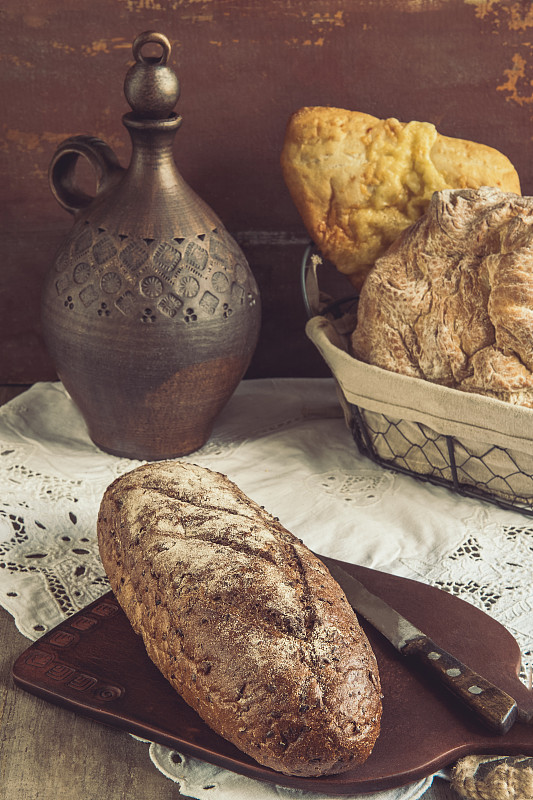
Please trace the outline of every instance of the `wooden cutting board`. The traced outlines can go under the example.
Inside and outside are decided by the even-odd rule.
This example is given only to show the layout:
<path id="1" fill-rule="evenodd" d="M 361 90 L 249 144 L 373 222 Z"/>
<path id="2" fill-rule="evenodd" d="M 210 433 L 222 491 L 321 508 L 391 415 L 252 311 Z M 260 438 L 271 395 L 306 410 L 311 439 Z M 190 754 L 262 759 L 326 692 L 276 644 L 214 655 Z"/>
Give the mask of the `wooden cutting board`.
<path id="1" fill-rule="evenodd" d="M 50 701 L 108 724 L 250 777 L 300 789 L 338 795 L 371 792 L 400 786 L 422 778 L 468 754 L 533 755 L 533 725 L 518 723 L 503 737 L 485 730 L 452 696 L 412 669 L 378 632 L 361 620 L 377 656 L 384 695 L 382 731 L 373 752 L 364 765 L 342 775 L 317 778 L 288 777 L 261 766 L 210 730 L 192 709 L 181 700 L 146 655 L 142 641 L 136 634 L 110 592 L 48 633 L 22 653 L 13 666 L 13 679 L 18 686 Z M 533 713 L 533 695 L 517 677 L 521 655 L 516 641 L 506 629 L 475 607 L 447 593 L 421 583 L 339 561 L 345 568 L 451 653 L 512 695 L 522 709 Z"/>

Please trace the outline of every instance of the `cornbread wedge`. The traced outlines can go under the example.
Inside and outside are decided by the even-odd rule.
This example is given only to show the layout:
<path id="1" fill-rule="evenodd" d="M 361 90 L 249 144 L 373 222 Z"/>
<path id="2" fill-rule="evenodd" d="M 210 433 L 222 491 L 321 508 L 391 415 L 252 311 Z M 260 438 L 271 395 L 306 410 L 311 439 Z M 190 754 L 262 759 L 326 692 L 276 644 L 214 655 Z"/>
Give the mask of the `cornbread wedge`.
<path id="1" fill-rule="evenodd" d="M 414 121 L 403 123 L 394 118 L 383 120 L 364 113 L 328 107 L 305 107 L 296 112 L 288 123 L 281 158 L 283 175 L 292 198 L 312 239 L 323 254 L 359 289 L 375 261 L 402 232 L 425 212 L 433 193 L 438 190 L 490 186 L 509 192 L 520 194 L 520 184 L 517 172 L 507 157 L 489 146 L 440 135 L 432 123 Z"/>

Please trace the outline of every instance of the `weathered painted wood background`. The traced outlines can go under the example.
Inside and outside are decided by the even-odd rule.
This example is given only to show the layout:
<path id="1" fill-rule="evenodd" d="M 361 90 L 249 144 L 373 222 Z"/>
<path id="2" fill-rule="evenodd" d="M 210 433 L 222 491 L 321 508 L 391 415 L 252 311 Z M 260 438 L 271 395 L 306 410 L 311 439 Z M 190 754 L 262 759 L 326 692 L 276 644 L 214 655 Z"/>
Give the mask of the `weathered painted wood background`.
<path id="1" fill-rule="evenodd" d="M 360 110 L 379 116 L 432 121 L 442 133 L 487 143 L 507 153 L 519 171 L 524 193 L 533 193 L 533 2 L 486 0 L 160 0 L 3 0 L 0 16 L 1 177 L 0 182 L 0 383 L 23 383 L 55 377 L 40 337 L 39 300 L 42 282 L 58 244 L 73 220 L 57 205 L 48 188 L 47 167 L 56 146 L 69 135 L 88 132 L 107 140 L 125 165 L 129 157 L 128 137 L 120 118 L 128 109 L 122 93 L 123 76 L 131 61 L 131 43 L 139 32 L 152 28 L 166 34 L 174 46 L 171 61 L 181 80 L 182 92 L 178 108 L 185 120 L 176 141 L 176 160 L 187 181 L 210 203 L 245 249 L 262 291 L 264 318 L 259 346 L 249 372 L 250 377 L 328 374 L 303 331 L 305 316 L 299 288 L 299 267 L 306 235 L 285 189 L 279 167 L 279 155 L 288 116 L 301 105 L 326 104 Z"/>

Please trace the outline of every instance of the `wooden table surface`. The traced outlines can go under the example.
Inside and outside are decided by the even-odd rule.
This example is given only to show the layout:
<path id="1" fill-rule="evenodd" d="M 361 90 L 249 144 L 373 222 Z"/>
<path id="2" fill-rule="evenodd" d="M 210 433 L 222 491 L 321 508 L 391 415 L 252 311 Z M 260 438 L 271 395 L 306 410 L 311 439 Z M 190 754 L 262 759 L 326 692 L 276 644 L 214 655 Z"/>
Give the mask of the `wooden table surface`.
<path id="1" fill-rule="evenodd" d="M 30 644 L 18 631 L 11 616 L 0 606 L 0 759 L 0 800 L 127 800 L 175 800 L 183 797 L 177 785 L 162 775 L 151 763 L 146 745 L 123 733 L 50 704 L 15 687 L 11 677 L 11 666 L 18 655 Z M 436 779 L 424 796 L 424 800 L 457 800 L 458 796 L 444 780 Z M 0 404 L 19 394 L 25 387 L 0 387 Z"/>

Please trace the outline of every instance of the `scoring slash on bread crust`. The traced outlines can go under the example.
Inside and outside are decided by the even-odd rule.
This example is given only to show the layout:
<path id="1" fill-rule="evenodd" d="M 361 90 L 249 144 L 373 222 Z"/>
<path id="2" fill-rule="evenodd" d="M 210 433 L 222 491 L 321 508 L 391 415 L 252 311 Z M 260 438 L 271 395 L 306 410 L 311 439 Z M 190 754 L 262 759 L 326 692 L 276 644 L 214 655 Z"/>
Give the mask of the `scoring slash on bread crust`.
<path id="1" fill-rule="evenodd" d="M 376 658 L 342 590 L 319 559 L 275 519 L 223 475 L 194 465 L 174 461 L 143 465 L 117 479 L 104 493 L 98 520 L 98 536 L 101 556 L 113 590 L 135 631 L 143 637 L 148 655 L 175 689 L 211 728 L 263 765 L 286 774 L 314 776 L 344 772 L 368 759 L 380 731 L 381 693 Z"/>
<path id="2" fill-rule="evenodd" d="M 281 165 L 285 181 L 297 209 L 311 237 L 322 253 L 359 289 L 372 266 L 404 229 L 413 223 L 426 211 L 433 192 L 446 189 L 489 186 L 520 194 L 519 177 L 509 159 L 497 150 L 485 145 L 440 135 L 432 123 L 412 121 L 405 124 L 393 118 L 382 120 L 365 113 L 327 107 L 305 107 L 296 112 L 288 123 L 281 156 Z"/>

